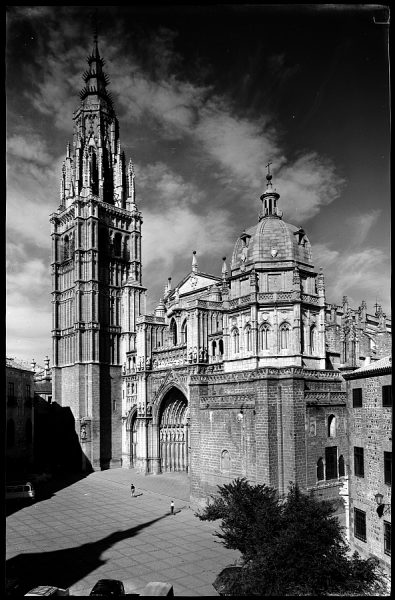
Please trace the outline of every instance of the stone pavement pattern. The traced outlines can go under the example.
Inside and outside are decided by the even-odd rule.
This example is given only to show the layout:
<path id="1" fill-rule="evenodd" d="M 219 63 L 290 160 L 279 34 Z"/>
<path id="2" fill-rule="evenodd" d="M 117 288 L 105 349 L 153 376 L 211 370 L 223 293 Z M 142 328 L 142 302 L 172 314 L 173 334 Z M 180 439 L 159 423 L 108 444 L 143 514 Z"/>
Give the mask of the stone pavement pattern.
<path id="1" fill-rule="evenodd" d="M 35 585 L 49 584 L 69 588 L 71 595 L 87 596 L 98 579 L 105 578 L 119 579 L 123 581 L 126 593 L 140 593 L 149 581 L 171 582 L 176 596 L 218 596 L 212 584 L 219 572 L 239 556 L 237 552 L 225 549 L 212 534 L 219 524 L 200 521 L 189 506 L 189 482 L 184 474 L 174 473 L 144 477 L 132 469 L 113 469 L 108 471 L 96 472 L 77 482 L 56 492 L 52 497 L 23 508 L 7 517 L 6 531 L 7 549 L 7 573 L 28 569 L 37 579 Z M 136 486 L 136 498 L 130 498 L 130 482 Z M 174 499 L 176 515 L 170 516 L 170 502 Z"/>

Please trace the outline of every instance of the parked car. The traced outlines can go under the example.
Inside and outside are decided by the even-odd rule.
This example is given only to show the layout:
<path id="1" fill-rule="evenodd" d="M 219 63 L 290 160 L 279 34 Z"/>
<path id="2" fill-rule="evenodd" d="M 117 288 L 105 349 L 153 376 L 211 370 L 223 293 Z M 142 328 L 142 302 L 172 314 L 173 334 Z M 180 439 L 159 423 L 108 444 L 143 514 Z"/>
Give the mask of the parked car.
<path id="1" fill-rule="evenodd" d="M 69 590 L 60 588 L 53 586 L 37 586 L 24 595 L 27 596 L 69 596 Z"/>
<path id="2" fill-rule="evenodd" d="M 27 499 L 34 500 L 35 496 L 35 490 L 33 484 L 28 481 L 26 482 L 11 482 L 6 484 L 6 492 L 5 494 L 6 500 L 12 500 Z"/>
<path id="3" fill-rule="evenodd" d="M 99 579 L 92 589 L 89 596 L 114 596 L 125 595 L 125 592 L 123 582 L 119 580 L 109 579 Z"/>

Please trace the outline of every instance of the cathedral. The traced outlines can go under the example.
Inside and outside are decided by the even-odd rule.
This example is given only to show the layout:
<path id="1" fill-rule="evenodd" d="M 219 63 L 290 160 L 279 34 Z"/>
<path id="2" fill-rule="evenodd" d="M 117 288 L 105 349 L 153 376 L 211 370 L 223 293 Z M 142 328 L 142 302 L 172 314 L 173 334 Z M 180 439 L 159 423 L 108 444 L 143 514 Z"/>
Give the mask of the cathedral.
<path id="1" fill-rule="evenodd" d="M 346 296 L 339 305 L 326 302 L 324 274 L 314 268 L 310 241 L 305 230 L 283 220 L 279 193 L 274 188 L 269 164 L 257 222 L 251 213 L 251 226 L 236 239 L 231 259 L 223 258 L 222 271 L 217 276 L 200 271 L 196 251 L 192 252 L 190 270 L 179 283 L 169 280 L 153 314 L 146 312 L 147 289 L 143 285 L 141 243 L 143 221 L 135 191 L 135 172 L 122 151 L 118 124 L 96 38 L 80 94 L 80 104 L 74 114 L 73 143 L 68 145 L 61 175 L 60 205 L 51 216 L 52 253 L 53 359 L 53 401 L 71 409 L 83 454 L 82 469 L 135 468 L 148 475 L 183 470 L 190 478 L 191 500 L 200 501 L 216 490 L 216 486 L 238 477 L 273 486 L 284 495 L 291 480 L 304 489 L 321 490 L 325 497 L 337 496 L 339 483 L 348 471 L 346 389 L 344 375 L 389 353 L 390 323 L 378 304 L 370 315 L 363 300 L 358 308 L 350 307 Z"/>

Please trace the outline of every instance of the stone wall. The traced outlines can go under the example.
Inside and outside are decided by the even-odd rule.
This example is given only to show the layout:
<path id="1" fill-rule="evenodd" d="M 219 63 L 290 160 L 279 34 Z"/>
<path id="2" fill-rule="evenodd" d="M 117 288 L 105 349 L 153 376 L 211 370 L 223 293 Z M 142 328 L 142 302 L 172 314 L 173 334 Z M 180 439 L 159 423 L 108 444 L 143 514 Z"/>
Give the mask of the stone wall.
<path id="1" fill-rule="evenodd" d="M 352 379 L 348 383 L 349 440 L 350 452 L 350 539 L 351 547 L 365 557 L 373 555 L 379 558 L 384 566 L 389 570 L 390 566 L 390 557 L 384 553 L 384 521 L 391 523 L 391 513 L 390 506 L 386 506 L 383 516 L 379 518 L 376 509 L 375 494 L 380 493 L 384 495 L 383 502 L 387 504 L 391 503 L 391 486 L 384 483 L 384 452 L 392 452 L 392 407 L 382 407 L 382 385 L 391 385 L 391 374 Z M 354 507 L 366 513 L 366 543 L 355 536 Z M 355 476 L 354 469 L 354 446 L 364 448 L 364 477 Z M 352 397 L 352 390 L 356 388 L 362 388 L 362 407 L 353 408 Z"/>

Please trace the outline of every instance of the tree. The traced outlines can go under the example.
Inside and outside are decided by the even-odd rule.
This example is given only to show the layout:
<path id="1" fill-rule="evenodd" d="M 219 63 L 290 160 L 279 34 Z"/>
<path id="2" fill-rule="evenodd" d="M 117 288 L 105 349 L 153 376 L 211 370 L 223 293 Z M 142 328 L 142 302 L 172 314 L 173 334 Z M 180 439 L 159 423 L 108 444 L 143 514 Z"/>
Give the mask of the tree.
<path id="1" fill-rule="evenodd" d="M 214 521 L 221 518 L 220 530 L 214 533 L 227 548 L 239 550 L 242 556 L 241 568 L 230 570 L 219 579 L 223 595 L 312 595 L 377 593 L 382 581 L 377 561 L 371 558 L 364 560 L 355 553 L 351 557 L 349 548 L 343 537 L 342 528 L 334 515 L 335 509 L 331 502 L 318 500 L 311 494 L 302 493 L 296 485 L 291 484 L 286 498 L 280 499 L 275 489 L 265 485 L 251 485 L 243 478 L 218 487 L 218 495 L 212 497 L 210 504 L 197 516 L 202 520 Z"/>

